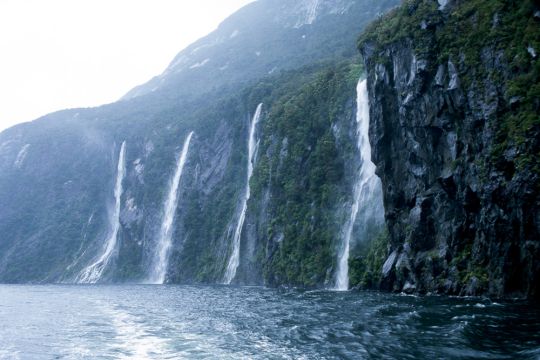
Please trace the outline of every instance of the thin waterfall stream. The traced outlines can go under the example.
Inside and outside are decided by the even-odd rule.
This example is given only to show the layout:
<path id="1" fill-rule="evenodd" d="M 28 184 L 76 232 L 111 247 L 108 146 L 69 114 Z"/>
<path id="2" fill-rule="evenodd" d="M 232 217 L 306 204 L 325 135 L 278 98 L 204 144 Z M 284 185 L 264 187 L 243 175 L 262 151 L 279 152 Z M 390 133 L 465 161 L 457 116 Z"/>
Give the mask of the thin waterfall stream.
<path id="1" fill-rule="evenodd" d="M 337 269 L 335 279 L 335 290 L 346 291 L 349 287 L 349 256 L 354 227 L 358 217 L 361 216 L 361 231 L 365 236 L 370 222 L 383 224 L 384 210 L 382 200 L 382 190 L 380 178 L 375 174 L 376 166 L 371 160 L 371 148 L 369 140 L 369 101 L 366 80 L 360 80 L 357 86 L 357 111 L 356 115 L 357 133 L 357 148 L 360 154 L 361 161 L 356 180 L 354 185 L 353 202 L 351 207 L 350 216 L 345 226 L 342 237 L 341 249 L 338 254 L 338 258 Z M 363 240 L 361 235 L 356 237 Z"/>
<path id="2" fill-rule="evenodd" d="M 233 239 L 233 248 L 228 263 L 224 277 L 224 284 L 230 284 L 236 275 L 236 273 L 240 260 L 240 243 L 242 230 L 246 215 L 247 207 L 247 202 L 250 197 L 250 186 L 249 182 L 253 172 L 254 157 L 258 143 L 255 138 L 255 132 L 258 121 L 259 121 L 262 109 L 262 102 L 257 107 L 251 122 L 248 143 L 248 153 L 247 176 L 245 191 L 242 201 L 242 205 L 240 214 L 235 231 Z"/>
<path id="3" fill-rule="evenodd" d="M 125 173 L 125 150 L 126 142 L 124 141 L 121 146 L 117 167 L 117 173 L 114 191 L 115 203 L 114 209 L 109 219 L 110 227 L 111 229 L 108 238 L 105 243 L 106 244 L 100 257 L 94 262 L 81 271 L 77 278 L 77 282 L 84 283 L 95 283 L 99 281 L 110 262 L 117 245 L 117 241 L 120 223 L 121 198 L 123 191 L 122 183 Z"/>
<path id="4" fill-rule="evenodd" d="M 190 143 L 194 132 L 192 130 L 187 137 L 177 161 L 176 170 L 172 178 L 169 183 L 169 191 L 164 205 L 162 223 L 160 228 L 157 246 L 147 282 L 154 284 L 163 284 L 165 280 L 169 259 L 170 250 L 172 246 L 173 227 L 174 223 L 176 210 L 178 203 L 178 190 L 182 174 L 188 155 Z"/>

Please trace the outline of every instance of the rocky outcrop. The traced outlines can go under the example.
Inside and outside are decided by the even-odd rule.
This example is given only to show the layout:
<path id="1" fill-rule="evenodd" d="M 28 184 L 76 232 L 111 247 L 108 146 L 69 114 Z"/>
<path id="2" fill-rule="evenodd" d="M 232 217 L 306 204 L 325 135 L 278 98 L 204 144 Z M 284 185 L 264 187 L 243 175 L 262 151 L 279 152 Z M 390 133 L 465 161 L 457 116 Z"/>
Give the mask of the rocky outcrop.
<path id="1" fill-rule="evenodd" d="M 531 56 L 522 59 L 528 64 L 516 69 L 514 56 L 497 42 L 496 32 L 503 33 L 509 25 L 524 31 L 528 22 L 538 23 L 531 13 L 521 20 L 496 22 L 501 18 L 500 8 L 483 8 L 484 1 L 450 2 L 440 9 L 436 1 L 410 1 L 390 16 L 375 24 L 360 41 L 360 49 L 366 65 L 370 98 L 370 135 L 374 161 L 383 184 L 384 200 L 391 243 L 383 270 L 382 288 L 395 291 L 473 295 L 540 297 L 540 207 L 538 159 L 540 132 L 538 121 L 539 101 L 527 102 L 525 95 L 515 98 L 511 95 L 518 76 L 537 76 L 538 58 Z M 518 119 L 532 112 L 532 119 L 525 132 L 511 131 L 522 124 Z M 454 32 L 456 28 L 467 29 L 471 22 L 473 31 Z M 415 30 L 400 35 L 399 31 L 408 26 Z M 478 42 L 460 37 L 481 38 Z M 518 13 L 521 9 L 505 9 Z M 493 21 L 483 24 L 483 18 Z"/>

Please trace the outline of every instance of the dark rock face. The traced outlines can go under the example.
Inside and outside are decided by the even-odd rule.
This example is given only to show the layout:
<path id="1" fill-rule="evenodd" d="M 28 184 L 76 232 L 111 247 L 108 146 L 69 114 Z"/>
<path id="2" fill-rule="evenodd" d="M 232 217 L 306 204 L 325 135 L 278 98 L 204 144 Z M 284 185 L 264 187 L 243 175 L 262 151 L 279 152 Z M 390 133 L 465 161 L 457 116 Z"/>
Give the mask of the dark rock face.
<path id="1" fill-rule="evenodd" d="M 517 296 L 538 298 L 540 294 L 540 217 L 539 174 L 529 165 L 517 166 L 517 155 L 538 153 L 538 128 L 533 127 L 528 134 L 525 146 L 509 143 L 499 155 L 495 150 L 500 143 L 497 136 L 502 114 L 512 109 L 512 100 L 507 97 L 506 80 L 512 77 L 511 66 L 503 51 L 488 45 L 479 50 L 480 62 L 473 67 L 465 65 L 464 57 L 451 57 L 442 62 L 438 55 L 417 51 L 417 41 L 432 43 L 433 51 L 446 45 L 427 32 L 421 40 L 412 36 L 387 44 L 365 41 L 359 46 L 367 68 L 371 120 L 370 135 L 374 162 L 383 184 L 386 218 L 391 238 L 391 247 L 384 267 L 382 287 L 388 290 L 410 292 L 433 292 L 464 295 Z M 439 29 L 445 26 L 444 21 L 436 25 Z"/>

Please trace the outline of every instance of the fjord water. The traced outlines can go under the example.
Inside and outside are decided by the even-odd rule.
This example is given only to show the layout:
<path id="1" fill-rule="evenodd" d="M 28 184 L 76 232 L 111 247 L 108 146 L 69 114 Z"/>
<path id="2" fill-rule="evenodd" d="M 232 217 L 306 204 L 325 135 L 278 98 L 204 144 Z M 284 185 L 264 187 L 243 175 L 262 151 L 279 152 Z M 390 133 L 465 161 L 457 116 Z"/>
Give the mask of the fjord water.
<path id="1" fill-rule="evenodd" d="M 105 242 L 102 252 L 99 258 L 82 270 L 77 279 L 77 282 L 84 283 L 95 283 L 99 281 L 110 262 L 116 249 L 118 233 L 120 228 L 120 221 L 121 199 L 123 191 L 122 183 L 124 178 L 125 170 L 125 150 L 126 142 L 124 141 L 121 146 L 117 166 L 117 171 L 114 192 L 115 203 L 113 212 L 109 216 L 110 229 L 108 238 Z"/>
<path id="2" fill-rule="evenodd" d="M 260 118 L 263 103 L 260 103 L 257 107 L 251 122 L 248 138 L 248 150 L 246 182 L 244 194 L 240 213 L 233 238 L 233 246 L 224 277 L 224 284 L 230 284 L 234 278 L 240 261 L 240 243 L 242 230 L 246 215 L 247 207 L 247 203 L 250 197 L 250 180 L 253 173 L 254 158 L 257 146 L 255 134 L 256 127 Z"/>
<path id="3" fill-rule="evenodd" d="M 384 212 L 382 194 L 382 185 L 380 179 L 375 173 L 376 166 L 371 159 L 371 147 L 369 139 L 369 100 L 367 86 L 367 81 L 362 79 L 358 82 L 357 89 L 357 111 L 356 115 L 357 131 L 357 146 L 360 156 L 360 165 L 353 189 L 353 200 L 350 212 L 350 216 L 343 229 L 341 248 L 338 254 L 337 267 L 335 285 L 335 290 L 347 290 L 349 286 L 348 264 L 351 240 L 358 215 L 360 214 L 359 234 L 356 234 L 359 241 L 363 241 L 369 232 L 370 225 L 374 223 L 381 229 L 384 222 Z"/>
<path id="4" fill-rule="evenodd" d="M 254 287 L 141 285 L 0 285 L 0 359 L 296 359 L 537 359 L 540 355 L 540 309 L 534 305 L 517 302 L 497 303 L 477 298 L 417 297 L 367 292 L 342 292 L 283 290 Z"/>
<path id="5" fill-rule="evenodd" d="M 186 162 L 189 150 L 189 146 L 194 132 L 190 132 L 185 141 L 181 152 L 178 158 L 176 168 L 174 175 L 170 181 L 168 194 L 165 201 L 162 218 L 162 223 L 160 229 L 157 243 L 152 264 L 150 268 L 148 283 L 159 284 L 164 283 L 169 260 L 169 255 L 172 244 L 173 228 L 174 221 L 178 200 L 178 189 L 184 166 Z"/>

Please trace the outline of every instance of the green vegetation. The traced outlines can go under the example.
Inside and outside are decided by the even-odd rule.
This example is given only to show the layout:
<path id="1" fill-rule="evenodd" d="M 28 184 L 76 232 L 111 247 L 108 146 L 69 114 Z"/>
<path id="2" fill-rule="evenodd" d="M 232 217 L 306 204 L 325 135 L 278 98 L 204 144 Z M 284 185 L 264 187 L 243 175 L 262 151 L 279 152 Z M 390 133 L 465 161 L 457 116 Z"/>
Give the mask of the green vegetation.
<path id="1" fill-rule="evenodd" d="M 472 257 L 472 245 L 467 243 L 462 250 L 458 252 L 452 260 L 451 265 L 455 267 L 458 271 L 459 281 L 462 287 L 466 287 L 474 277 L 477 279 L 481 288 L 484 288 L 488 286 L 489 277 L 485 266 L 475 263 Z"/>
<path id="2" fill-rule="evenodd" d="M 201 282 L 206 283 L 220 281 L 228 258 L 232 233 L 227 234 L 227 229 L 236 224 L 234 215 L 244 188 L 247 145 L 246 137 L 253 112 L 259 103 L 263 102 L 263 115 L 258 131 L 260 139 L 259 154 L 251 182 L 251 196 L 248 213 L 256 213 L 262 204 L 263 196 L 269 185 L 268 181 L 272 178 L 271 192 L 272 196 L 271 211 L 276 217 L 259 236 L 264 239 L 259 245 L 259 264 L 267 263 L 272 254 L 264 252 L 267 236 L 275 235 L 273 231 L 290 218 L 289 214 L 274 211 L 293 211 L 299 223 L 301 216 L 310 217 L 317 209 L 319 216 L 331 216 L 331 209 L 322 209 L 328 204 L 335 205 L 336 198 L 330 199 L 331 190 L 341 181 L 342 163 L 336 162 L 339 157 L 331 130 L 332 123 L 345 112 L 349 117 L 352 107 L 345 108 L 344 103 L 354 98 L 354 88 L 363 68 L 360 64 L 347 60 L 338 65 L 322 62 L 266 78 L 247 88 L 222 95 L 212 95 L 219 100 L 213 104 L 209 104 L 173 123 L 168 131 L 177 134 L 193 129 L 197 138 L 210 138 L 216 127 L 224 126 L 228 129 L 227 142 L 234 144 L 229 161 L 225 164 L 223 177 L 219 185 L 206 195 L 199 189 L 189 186 L 184 199 L 179 205 L 184 225 L 189 232 L 181 248 L 173 250 L 171 257 L 171 280 L 175 282 Z M 159 149 L 147 174 L 151 171 L 156 180 L 156 191 L 147 192 L 145 202 L 150 200 L 158 206 L 162 203 L 163 191 L 159 192 L 160 183 L 166 183 L 174 165 L 174 150 L 185 135 L 172 137 L 166 134 L 160 134 L 154 141 Z M 338 230 L 333 222 L 331 231 L 329 218 L 325 226 L 318 220 L 315 230 L 324 227 L 317 235 L 325 238 L 321 245 L 310 250 L 301 247 L 294 251 L 298 257 L 305 251 L 315 252 L 313 259 L 308 259 L 302 272 L 312 274 L 330 268 L 334 259 L 334 237 Z M 280 142 L 285 138 L 294 143 L 294 158 L 306 157 L 304 168 L 309 169 L 308 173 L 298 172 L 294 161 L 286 162 L 288 168 L 281 168 L 284 172 L 275 173 L 280 152 L 271 154 L 268 150 L 276 142 Z M 321 276 L 307 280 L 307 276 L 287 283 L 313 286 L 321 283 Z M 287 244 L 293 244 L 305 234 L 290 231 Z M 302 187 L 296 185 L 309 182 L 310 196 L 304 197 Z M 288 196 L 298 201 L 294 207 L 280 207 L 289 201 Z M 312 203 L 320 192 L 324 200 L 318 200 L 318 209 Z M 313 211 L 302 214 L 306 207 L 312 207 Z M 194 142 L 195 153 L 200 151 Z M 223 138 L 212 140 L 221 143 Z M 284 114 L 285 106 L 290 113 Z M 290 230 L 297 225 L 291 223 Z M 339 96 L 335 104 L 334 96 Z M 171 169 L 164 173 L 163 168 Z"/>
<path id="3" fill-rule="evenodd" d="M 465 94 L 469 90 L 484 91 L 485 83 L 492 82 L 501 87 L 507 104 L 501 104 L 496 125 L 497 140 L 493 149 L 491 162 L 499 162 L 501 156 L 508 148 L 517 147 L 519 156 L 515 159 L 517 170 L 529 168 L 540 174 L 540 153 L 537 142 L 540 130 L 540 20 L 533 15 L 537 8 L 533 0 L 474 0 L 462 2 L 455 6 L 449 5 L 449 10 L 439 11 L 436 1 L 420 0 L 406 0 L 402 6 L 393 10 L 370 25 L 359 39 L 359 48 L 369 44 L 375 47 L 375 62 L 387 62 L 382 50 L 393 44 L 406 42 L 412 44 L 417 57 L 429 60 L 428 64 L 432 69 L 439 64 L 450 60 L 460 67 L 460 77 Z M 496 166 L 506 166 L 504 162 Z M 504 56 L 499 60 L 499 53 Z"/>
<path id="4" fill-rule="evenodd" d="M 337 147 L 332 128 L 341 118 L 349 122 L 353 115 L 352 101 L 361 69 L 359 65 L 346 62 L 315 74 L 310 81 L 298 87 L 296 91 L 284 93 L 271 106 L 264 124 L 264 134 L 259 151 L 261 155 L 252 180 L 253 202 L 261 202 L 263 189 L 270 189 L 272 199 L 269 210 L 272 220 L 264 236 L 272 253 L 267 253 L 264 260 L 264 276 L 268 283 L 311 287 L 323 284 L 327 278 L 327 271 L 335 261 L 336 238 L 341 224 L 336 223 L 335 210 L 342 198 L 348 195 L 343 187 L 345 165 Z M 275 240 L 281 237 L 281 242 L 276 245 Z"/>
<path id="5" fill-rule="evenodd" d="M 245 184 L 246 136 L 249 120 L 258 103 L 263 102 L 263 118 L 257 131 L 261 140 L 247 215 L 255 218 L 264 207 L 264 221 L 247 223 L 257 226 L 259 259 L 268 283 L 319 286 L 328 278 L 327 271 L 335 265 L 336 239 L 342 222 L 335 219 L 336 207 L 346 202 L 352 193 L 345 172 L 356 146 L 345 138 L 355 132 L 345 129 L 338 140 L 331 127 L 341 120 L 341 126 L 353 126 L 355 87 L 363 67 L 351 59 L 358 56 L 353 41 L 376 12 L 385 12 L 399 0 L 356 0 L 344 14 L 321 15 L 316 22 L 300 29 L 289 26 L 290 11 L 270 1 L 258 2 L 227 20 L 209 38 L 203 38 L 180 54 L 189 59 L 183 69 L 173 68 L 139 88 L 144 95 L 95 108 L 66 110 L 0 133 L 0 253 L 5 254 L 0 264 L 0 280 L 10 282 L 67 280 L 98 254 L 106 235 L 119 143 L 126 141 L 126 176 L 124 182 L 118 256 L 108 275 L 111 281 L 137 281 L 143 278 L 159 227 L 164 198 L 179 150 L 188 132 L 195 131 L 189 157 L 181 183 L 169 275 L 172 282 L 215 282 L 221 280 L 230 245 L 229 228 L 233 226 L 239 199 Z M 17 153 L 26 144 L 32 144 L 24 166 L 19 169 L 13 166 Z M 212 59 L 202 68 L 188 67 L 205 59 Z M 240 35 L 234 39 L 229 36 L 237 28 Z"/>
<path id="6" fill-rule="evenodd" d="M 365 248 L 360 251 L 358 256 L 354 257 L 349 260 L 349 270 L 350 286 L 353 287 L 367 288 L 369 289 L 378 287 L 380 283 L 382 275 L 382 267 L 388 255 L 389 241 L 389 233 L 385 228 L 373 241 L 369 242 Z"/>
<path id="7" fill-rule="evenodd" d="M 175 158 L 188 132 L 194 130 L 193 155 L 187 163 L 176 226 L 179 245 L 171 251 L 170 279 L 174 282 L 215 282 L 221 280 L 229 249 L 226 232 L 231 223 L 245 180 L 245 146 L 250 117 L 259 102 L 264 102 L 263 117 L 258 130 L 260 141 L 257 164 L 251 181 L 252 195 L 248 212 L 255 213 L 262 205 L 265 192 L 270 190 L 271 200 L 268 206 L 268 226 L 260 229 L 257 253 L 268 285 L 321 286 L 330 274 L 326 272 L 335 265 L 338 235 L 342 222 L 336 220 L 336 208 L 350 197 L 350 185 L 344 175 L 345 161 L 355 149 L 354 142 L 343 138 L 338 146 L 332 125 L 353 127 L 355 87 L 364 67 L 350 58 L 338 64 L 323 62 L 268 77 L 246 88 L 226 93 L 218 91 L 198 100 L 187 99 L 175 104 L 164 104 L 157 98 L 137 105 L 120 103 L 92 110 L 81 121 L 91 121 L 94 128 L 114 128 L 106 134 L 93 130 L 102 140 L 76 150 L 70 149 L 73 143 L 89 143 L 86 135 L 77 123 L 69 123 L 75 111 L 59 113 L 54 127 L 43 120 L 26 141 L 33 145 L 26 161 L 41 166 L 24 169 L 26 176 L 19 178 L 17 173 L 1 179 L 7 189 L 23 186 L 34 191 L 26 193 L 13 190 L 12 199 L 30 210 L 10 223 L 1 224 L 12 233 L 32 241 L 31 234 L 41 229 L 39 246 L 29 255 L 34 259 L 30 267 L 23 260 L 11 263 L 3 278 L 7 281 L 18 281 L 26 276 L 41 280 L 64 276 L 67 267 L 83 254 L 71 271 L 73 275 L 97 253 L 108 228 L 106 207 L 111 203 L 118 149 L 111 145 L 126 140 L 127 171 L 124 186 L 123 204 L 132 197 L 144 220 L 125 223 L 119 235 L 120 250 L 113 276 L 117 281 L 134 281 L 145 277 L 144 247 L 153 241 L 158 227 L 167 184 L 175 166 Z M 218 185 L 205 194 L 199 184 L 193 183 L 196 164 L 207 164 L 208 158 L 198 158 L 202 145 L 209 149 L 224 142 L 223 135 L 233 146 Z M 52 146 L 41 134 L 47 131 L 64 132 Z M 134 175 L 134 163 L 138 158 L 144 166 L 143 183 Z M 50 184 L 62 184 L 72 180 L 72 187 L 58 187 L 54 194 L 43 190 Z M 105 115 L 112 112 L 123 114 L 113 121 Z M 60 160 L 52 169 L 49 155 Z M 145 148 L 150 142 L 153 150 L 145 156 Z M 48 174 L 35 181 L 34 173 Z M 216 137 L 216 128 L 222 128 L 224 133 Z M 275 243 L 281 233 L 284 237 L 280 244 Z M 52 269 L 50 259 L 56 259 Z M 281 149 L 284 139 L 288 145 Z"/>
<path id="8" fill-rule="evenodd" d="M 379 49 L 384 48 L 391 44 L 412 39 L 422 39 L 422 41 L 415 41 L 413 45 L 419 56 L 429 54 L 431 42 L 427 37 L 423 39 L 426 32 L 422 30 L 421 24 L 424 20 L 428 25 L 439 20 L 440 14 L 437 10 L 437 4 L 435 1 L 413 0 L 407 0 L 399 7 L 394 8 L 385 15 L 380 17 L 369 25 L 360 37 L 358 42 L 360 48 L 366 43 L 370 43 L 376 45 Z M 376 56 L 376 62 L 385 62 L 386 58 L 382 56 Z"/>

